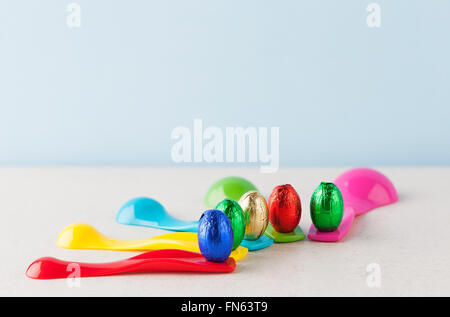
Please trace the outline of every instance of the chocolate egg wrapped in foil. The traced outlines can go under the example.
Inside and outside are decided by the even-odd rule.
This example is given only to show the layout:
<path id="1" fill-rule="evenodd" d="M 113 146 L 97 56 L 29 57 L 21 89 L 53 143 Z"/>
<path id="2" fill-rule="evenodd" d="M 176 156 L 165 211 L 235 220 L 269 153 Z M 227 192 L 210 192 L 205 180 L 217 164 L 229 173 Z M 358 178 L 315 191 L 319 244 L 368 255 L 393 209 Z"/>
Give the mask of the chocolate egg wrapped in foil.
<path id="1" fill-rule="evenodd" d="M 233 231 L 230 220 L 228 218 L 222 211 L 213 209 L 204 212 L 200 218 L 198 230 L 198 241 L 201 254 L 209 261 L 214 262 L 222 262 L 226 261 L 231 253 L 233 245 Z"/>
<path id="2" fill-rule="evenodd" d="M 281 185 L 274 188 L 269 198 L 268 206 L 269 210 L 269 216 L 270 222 L 276 231 L 282 233 L 287 233 L 291 232 L 296 228 L 300 221 L 301 215 L 301 202 L 299 196 L 295 190 L 289 183 L 285 185 Z"/>
<path id="3" fill-rule="evenodd" d="M 244 213 L 245 225 L 246 223 L 244 239 L 247 240 L 256 240 L 261 237 L 264 233 L 267 227 L 269 219 L 268 207 L 265 198 L 259 193 L 255 191 L 250 191 L 245 194 L 240 198 L 239 203 Z"/>
<path id="4" fill-rule="evenodd" d="M 243 211 L 239 204 L 235 201 L 230 199 L 225 199 L 217 204 L 216 209 L 222 211 L 228 218 L 230 220 L 233 231 L 233 250 L 235 250 L 241 243 L 244 237 L 245 231 L 245 223 Z"/>
<path id="5" fill-rule="evenodd" d="M 315 227 L 322 232 L 331 232 L 337 229 L 342 220 L 344 208 L 343 198 L 337 186 L 332 183 L 322 182 L 314 192 L 311 198 L 310 207 L 311 219 Z"/>

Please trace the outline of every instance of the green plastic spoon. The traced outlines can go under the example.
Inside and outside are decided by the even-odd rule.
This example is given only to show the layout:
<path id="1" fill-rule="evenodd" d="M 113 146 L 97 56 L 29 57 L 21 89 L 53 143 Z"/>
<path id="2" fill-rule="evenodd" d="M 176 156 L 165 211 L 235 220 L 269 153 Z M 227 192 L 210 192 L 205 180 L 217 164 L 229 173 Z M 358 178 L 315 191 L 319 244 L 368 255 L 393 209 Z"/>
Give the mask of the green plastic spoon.
<path id="1" fill-rule="evenodd" d="M 205 196 L 204 201 L 205 205 L 210 208 L 214 208 L 218 203 L 227 198 L 237 201 L 241 198 L 241 196 L 250 191 L 257 191 L 257 188 L 252 183 L 245 179 L 240 177 L 225 177 L 217 181 L 210 187 Z"/>
<path id="2" fill-rule="evenodd" d="M 305 239 L 306 235 L 303 232 L 299 225 L 294 230 L 294 231 L 287 233 L 281 233 L 277 232 L 269 222 L 268 226 L 264 234 L 268 237 L 274 240 L 274 242 L 279 243 L 286 243 L 298 241 Z"/>

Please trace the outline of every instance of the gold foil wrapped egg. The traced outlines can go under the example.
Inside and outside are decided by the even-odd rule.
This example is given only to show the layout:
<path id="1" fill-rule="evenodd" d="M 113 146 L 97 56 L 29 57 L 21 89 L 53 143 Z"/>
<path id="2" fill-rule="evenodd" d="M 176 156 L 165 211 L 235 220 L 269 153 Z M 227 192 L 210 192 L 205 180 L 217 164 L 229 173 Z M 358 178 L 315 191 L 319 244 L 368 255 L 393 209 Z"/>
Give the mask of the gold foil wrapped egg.
<path id="1" fill-rule="evenodd" d="M 267 203 L 264 197 L 259 193 L 255 191 L 250 191 L 245 194 L 240 198 L 239 203 L 244 213 L 245 225 L 245 233 L 244 240 L 256 240 L 261 237 L 264 233 L 268 225 L 269 219 L 269 215 Z"/>

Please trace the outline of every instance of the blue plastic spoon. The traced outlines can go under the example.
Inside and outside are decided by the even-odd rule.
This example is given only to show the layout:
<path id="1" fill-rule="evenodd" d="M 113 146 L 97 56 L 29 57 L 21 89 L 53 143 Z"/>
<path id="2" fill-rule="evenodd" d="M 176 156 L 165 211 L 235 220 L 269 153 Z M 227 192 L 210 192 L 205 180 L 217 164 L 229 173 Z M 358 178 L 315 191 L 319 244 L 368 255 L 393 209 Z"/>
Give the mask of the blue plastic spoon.
<path id="1" fill-rule="evenodd" d="M 274 243 L 274 242 L 275 241 L 263 234 L 261 237 L 256 240 L 243 240 L 240 245 L 246 248 L 250 251 L 254 251 L 266 248 Z"/>
<path id="2" fill-rule="evenodd" d="M 186 221 L 178 219 L 170 215 L 160 203 L 153 199 L 144 197 L 140 197 L 129 200 L 121 207 L 116 216 L 116 222 L 123 224 L 141 226 L 167 230 L 171 231 L 188 232 L 197 232 L 199 221 Z"/>
<path id="3" fill-rule="evenodd" d="M 159 202 L 153 199 L 144 197 L 131 199 L 121 207 L 116 216 L 117 223 L 162 229 L 170 231 L 189 232 L 197 232 L 199 221 L 186 221 L 178 219 L 169 214 Z M 251 251 L 259 250 L 268 247 L 273 243 L 273 240 L 263 235 L 259 239 L 251 241 L 249 240 L 243 240 L 240 246 L 243 246 Z"/>

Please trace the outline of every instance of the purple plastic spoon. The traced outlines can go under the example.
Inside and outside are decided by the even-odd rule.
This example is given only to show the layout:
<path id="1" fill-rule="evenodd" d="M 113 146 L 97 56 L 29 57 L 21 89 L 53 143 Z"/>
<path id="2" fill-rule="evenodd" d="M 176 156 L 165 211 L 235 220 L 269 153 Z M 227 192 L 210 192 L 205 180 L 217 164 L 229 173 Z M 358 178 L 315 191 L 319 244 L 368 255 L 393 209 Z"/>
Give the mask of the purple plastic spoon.
<path id="1" fill-rule="evenodd" d="M 308 239 L 323 242 L 336 242 L 340 240 L 346 235 L 350 228 L 355 217 L 376 208 L 396 202 L 398 199 L 397 191 L 389 179 L 378 171 L 367 168 L 356 168 L 348 171 L 342 174 L 336 179 L 334 183 L 340 190 L 344 201 L 344 213 L 343 218 L 337 230 L 332 232 L 321 232 L 312 224 L 308 235 Z"/>

